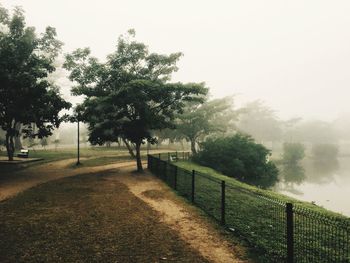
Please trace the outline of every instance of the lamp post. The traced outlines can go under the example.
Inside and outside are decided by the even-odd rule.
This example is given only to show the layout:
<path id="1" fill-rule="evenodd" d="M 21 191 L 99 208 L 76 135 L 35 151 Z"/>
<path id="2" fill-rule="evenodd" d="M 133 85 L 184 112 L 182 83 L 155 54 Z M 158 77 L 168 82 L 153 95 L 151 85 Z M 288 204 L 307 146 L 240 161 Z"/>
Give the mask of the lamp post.
<path id="1" fill-rule="evenodd" d="M 79 125 L 80 127 L 79 119 L 79 115 L 77 118 L 77 161 L 76 165 L 80 165 L 81 164 L 80 161 L 80 132 Z"/>

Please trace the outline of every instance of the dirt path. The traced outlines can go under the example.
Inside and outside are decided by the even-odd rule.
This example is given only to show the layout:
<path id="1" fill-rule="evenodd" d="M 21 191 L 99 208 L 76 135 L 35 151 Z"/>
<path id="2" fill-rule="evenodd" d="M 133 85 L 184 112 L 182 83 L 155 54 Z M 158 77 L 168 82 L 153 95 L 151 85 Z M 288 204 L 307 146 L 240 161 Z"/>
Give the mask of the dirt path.
<path id="1" fill-rule="evenodd" d="M 148 204 L 155 210 L 161 214 L 161 221 L 167 224 L 179 234 L 181 238 L 187 242 L 203 256 L 213 262 L 218 263 L 248 262 L 238 258 L 236 254 L 241 254 L 241 251 L 228 242 L 211 226 L 197 215 L 196 211 L 170 191 L 168 187 L 162 182 L 150 174 L 146 176 L 132 174 L 130 167 L 121 169 L 122 175 L 111 177 L 110 180 L 117 180 L 127 185 L 130 191 L 136 196 Z"/>
<path id="2" fill-rule="evenodd" d="M 93 167 L 81 167 L 74 169 L 69 166 L 73 165 L 76 161 L 76 159 L 67 159 L 64 160 L 48 163 L 41 165 L 34 166 L 20 171 L 16 171 L 14 177 L 8 176 L 6 180 L 2 180 L 0 183 L 0 201 L 7 199 L 25 190 L 40 184 L 50 181 L 66 177 L 74 176 L 80 174 L 93 173 L 101 171 L 111 170 L 116 169 L 123 167 L 130 166 L 134 166 L 134 162 L 132 161 Z"/>
<path id="3" fill-rule="evenodd" d="M 201 254 L 205 258 L 212 262 L 221 263 L 248 262 L 240 259 L 237 255 L 243 254 L 241 249 L 234 246 L 223 238 L 211 225 L 200 217 L 195 209 L 176 196 L 166 185 L 155 177 L 148 173 L 145 175 L 137 175 L 131 171 L 135 170 L 135 163 L 131 161 L 93 167 L 82 167 L 74 169 L 70 167 L 76 160 L 74 159 L 69 159 L 31 167 L 16 173 L 16 176 L 9 180 L 0 183 L 0 201 L 7 199 L 27 189 L 46 182 L 66 177 L 82 174 L 94 173 L 102 171 L 110 171 L 110 176 L 106 177 L 107 180 L 116 181 L 125 184 L 134 195 L 146 203 L 161 215 L 160 220 L 164 223 L 168 225 L 177 232 L 180 238 Z"/>

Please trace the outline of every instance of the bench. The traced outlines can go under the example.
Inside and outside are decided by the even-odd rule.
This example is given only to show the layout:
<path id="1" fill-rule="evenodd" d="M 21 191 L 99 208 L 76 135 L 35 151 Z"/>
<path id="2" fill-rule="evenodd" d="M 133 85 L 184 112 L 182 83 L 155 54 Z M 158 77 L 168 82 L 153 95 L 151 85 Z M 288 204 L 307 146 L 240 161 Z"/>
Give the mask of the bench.
<path id="1" fill-rule="evenodd" d="M 177 161 L 178 161 L 178 159 L 177 155 L 173 154 L 172 153 L 169 157 L 170 162 Z"/>
<path id="2" fill-rule="evenodd" d="M 21 149 L 20 153 L 17 154 L 17 157 L 22 158 L 28 158 L 29 156 L 29 150 L 25 149 Z"/>

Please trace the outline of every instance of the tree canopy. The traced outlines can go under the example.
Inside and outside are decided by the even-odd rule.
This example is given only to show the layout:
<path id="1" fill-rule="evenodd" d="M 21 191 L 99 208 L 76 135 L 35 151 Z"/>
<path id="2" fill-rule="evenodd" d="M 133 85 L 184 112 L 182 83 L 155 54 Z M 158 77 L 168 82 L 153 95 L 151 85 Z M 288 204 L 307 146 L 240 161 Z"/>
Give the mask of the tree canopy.
<path id="1" fill-rule="evenodd" d="M 80 119 L 88 123 L 89 135 L 89 141 L 93 144 L 102 144 L 109 141 L 115 141 L 119 138 L 126 139 L 135 145 L 138 171 L 142 170 L 140 151 L 141 144 L 145 142 L 155 143 L 156 139 L 152 134 L 152 130 L 160 130 L 174 127 L 173 121 L 177 113 L 182 113 L 186 102 L 203 102 L 203 96 L 208 92 L 203 83 L 176 83 L 170 82 L 171 74 L 178 69 L 176 64 L 182 54 L 176 53 L 165 55 L 150 52 L 146 45 L 135 40 L 135 32 L 131 29 L 127 35 L 119 37 L 116 51 L 108 56 L 106 62 L 102 63 L 90 55 L 89 48 L 79 49 L 67 55 L 64 67 L 70 71 L 70 79 L 78 84 L 73 89 L 73 95 L 85 95 L 84 102 L 76 108 Z"/>
<path id="2" fill-rule="evenodd" d="M 26 135 L 42 138 L 51 134 L 52 130 L 60 124 L 62 120 L 58 113 L 63 109 L 68 109 L 70 104 L 62 99 L 59 92 L 59 88 L 46 78 L 55 70 L 53 63 L 60 51 L 62 43 L 56 39 L 56 33 L 55 29 L 51 27 L 47 27 L 44 33 L 39 36 L 35 33 L 35 28 L 26 26 L 25 19 L 23 12 L 20 8 L 16 8 L 11 16 L 8 11 L 0 6 L 0 126 L 6 133 L 6 144 L 9 160 L 13 160 L 14 148 L 13 138 L 22 132 Z M 32 132 L 34 124 L 36 127 L 36 133 Z M 21 127 L 20 131 L 17 127 Z"/>
<path id="3" fill-rule="evenodd" d="M 261 101 L 257 100 L 249 103 L 241 110 L 238 126 L 239 130 L 252 136 L 259 142 L 270 141 L 276 141 L 280 140 L 282 135 L 281 122 L 277 118 L 274 111 L 267 106 Z"/>
<path id="4" fill-rule="evenodd" d="M 230 128 L 234 127 L 233 121 L 237 120 L 237 115 L 232 108 L 232 97 L 226 97 L 221 99 L 215 99 L 201 104 L 194 102 L 187 103 L 184 113 L 177 115 L 176 122 L 176 129 L 178 137 L 182 137 L 191 142 L 191 151 L 196 154 L 196 145 L 199 141 L 199 139 L 214 133 L 225 133 Z"/>

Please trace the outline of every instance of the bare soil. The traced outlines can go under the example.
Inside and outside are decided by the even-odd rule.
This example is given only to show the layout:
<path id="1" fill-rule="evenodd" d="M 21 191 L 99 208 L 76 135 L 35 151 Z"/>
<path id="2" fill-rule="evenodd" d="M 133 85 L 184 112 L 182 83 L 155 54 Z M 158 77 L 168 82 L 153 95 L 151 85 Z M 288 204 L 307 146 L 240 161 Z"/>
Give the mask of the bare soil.
<path id="1" fill-rule="evenodd" d="M 125 162 L 101 166 L 91 167 L 80 167 L 77 169 L 71 169 L 72 165 L 76 162 L 76 159 L 66 159 L 58 161 L 47 163 L 40 165 L 34 166 L 21 170 L 15 172 L 5 173 L 0 173 L 0 201 L 7 199 L 25 190 L 33 187 L 37 185 L 58 179 L 73 176 L 80 174 L 95 173 L 101 171 L 105 171 L 127 166 L 133 166 L 135 162 Z"/>
<path id="2" fill-rule="evenodd" d="M 162 182 L 149 173 L 145 175 L 135 175 L 128 166 L 120 170 L 120 175 L 116 176 L 108 177 L 109 180 L 116 180 L 127 185 L 131 192 L 150 206 L 159 213 L 161 221 L 165 223 L 178 233 L 181 238 L 188 243 L 194 249 L 200 252 L 201 255 L 212 262 L 222 263 L 247 262 L 247 260 L 243 260 L 244 254 L 242 247 L 236 246 L 226 240 L 223 236 L 219 234 L 217 230 L 199 215 L 198 211 L 189 205 L 183 200 L 178 197 Z"/>
<path id="3" fill-rule="evenodd" d="M 116 181 L 112 183 L 104 179 L 104 173 L 98 173 L 61 179 L 32 188 L 12 198 L 0 203 L 0 263 L 24 262 L 28 263 L 45 262 L 82 262 L 118 262 L 122 263 L 165 262 L 204 263 L 209 262 L 177 235 L 177 233 L 167 225 L 159 221 L 157 212 L 131 193 L 125 185 Z"/>
<path id="4" fill-rule="evenodd" d="M 193 207 L 170 190 L 165 184 L 149 173 L 141 174 L 134 173 L 136 163 L 132 161 L 93 167 L 81 167 L 77 169 L 71 169 L 75 159 L 68 159 L 27 168 L 10 175 L 0 175 L 0 201 L 10 199 L 0 203 L 0 213 L 4 223 L 8 224 L 8 219 L 2 207 L 13 200 L 22 199 L 22 194 L 15 198 L 11 198 L 23 191 L 32 188 L 24 193 L 36 191 L 41 195 L 45 193 L 46 185 L 55 185 L 60 182 L 70 182 L 72 189 L 85 187 L 83 178 L 96 178 L 96 174 L 105 174 L 102 181 L 94 182 L 95 186 L 87 199 L 96 198 L 100 201 L 93 203 L 93 209 L 98 210 L 97 218 L 109 217 L 108 222 L 113 224 L 120 220 L 118 211 L 124 211 L 123 223 L 111 227 L 103 226 L 113 233 L 118 232 L 129 246 L 129 254 L 117 262 L 215 262 L 219 263 L 248 262 L 244 258 L 245 253 L 242 247 L 229 241 Z M 54 219 L 56 215 L 60 219 L 60 206 L 81 214 L 79 217 L 82 222 L 76 222 L 78 229 L 83 226 L 79 225 L 85 221 L 84 217 L 88 212 L 90 204 L 75 200 L 76 196 L 69 200 L 69 193 L 62 194 L 60 188 L 56 189 L 61 193 L 56 199 L 66 201 L 58 207 L 40 207 L 40 214 L 43 211 L 54 214 L 38 216 L 48 217 Z M 152 246 L 167 246 L 166 252 L 151 256 L 145 261 L 145 254 L 137 259 L 136 252 L 131 252 L 140 242 L 131 226 L 135 226 L 135 231 L 146 231 L 140 235 L 144 236 L 143 246 L 148 242 L 153 242 Z M 168 240 L 176 240 L 176 246 L 180 246 L 179 251 L 185 255 L 182 259 Z M 50 181 L 78 175 L 84 175 L 65 179 L 70 181 L 61 180 L 33 188 L 33 187 Z M 161 225 L 150 229 L 148 224 L 144 225 L 142 220 L 151 221 L 153 226 L 156 221 Z M 147 236 L 151 236 L 154 232 L 160 241 L 147 241 Z M 16 212 L 7 211 L 13 216 L 12 220 L 16 221 Z M 137 210 L 139 214 L 135 218 L 133 209 Z M 97 235 L 98 222 L 96 228 L 93 235 Z M 130 253 L 136 257 L 130 260 Z M 114 210 L 113 214 L 109 215 L 109 210 Z M 163 240 L 168 234 L 170 239 Z M 99 242 L 99 246 L 103 247 L 103 243 Z M 106 211 L 101 208 L 108 206 Z M 125 228 L 123 224 L 131 225 Z M 142 253 L 148 253 L 145 248 Z M 84 228 L 80 231 L 89 231 Z M 20 210 L 18 216 L 22 217 Z M 0 232 L 6 231 L 0 228 Z M 48 235 L 44 231 L 42 235 Z M 16 233 L 21 236 L 22 232 Z M 171 230 L 166 230 L 167 226 Z M 104 234 L 105 229 L 101 229 Z"/>

